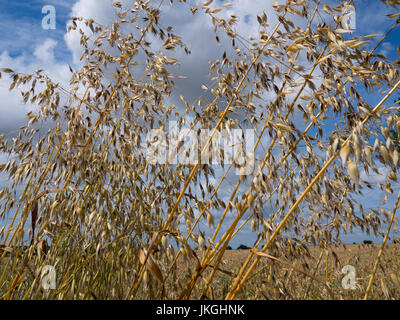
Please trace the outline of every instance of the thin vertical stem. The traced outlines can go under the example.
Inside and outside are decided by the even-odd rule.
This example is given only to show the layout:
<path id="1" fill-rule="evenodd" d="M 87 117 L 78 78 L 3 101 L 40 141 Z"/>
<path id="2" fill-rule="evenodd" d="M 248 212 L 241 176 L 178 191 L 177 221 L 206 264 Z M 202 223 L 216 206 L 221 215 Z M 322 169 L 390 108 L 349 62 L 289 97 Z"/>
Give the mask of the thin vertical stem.
<path id="1" fill-rule="evenodd" d="M 400 199 L 400 193 L 399 191 L 397 198 L 394 208 L 393 207 L 391 218 L 389 224 L 387 228 L 386 233 L 375 261 L 374 268 L 370 278 L 366 292 L 364 297 L 364 301 L 368 299 L 377 270 L 378 267 L 387 241 L 388 239 L 391 228 L 394 221 L 395 215 L 398 208 L 399 203 Z"/>

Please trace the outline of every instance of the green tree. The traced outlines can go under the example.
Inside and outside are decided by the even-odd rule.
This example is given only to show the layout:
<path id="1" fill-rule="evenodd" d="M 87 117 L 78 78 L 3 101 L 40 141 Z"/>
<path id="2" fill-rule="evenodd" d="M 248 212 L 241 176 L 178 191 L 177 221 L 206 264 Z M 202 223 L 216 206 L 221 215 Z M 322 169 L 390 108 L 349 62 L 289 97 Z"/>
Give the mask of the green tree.
<path id="1" fill-rule="evenodd" d="M 390 133 L 395 145 L 398 152 L 400 153 L 400 133 L 397 127 L 390 129 Z M 393 102 L 396 104 L 400 104 L 400 96 Z"/>

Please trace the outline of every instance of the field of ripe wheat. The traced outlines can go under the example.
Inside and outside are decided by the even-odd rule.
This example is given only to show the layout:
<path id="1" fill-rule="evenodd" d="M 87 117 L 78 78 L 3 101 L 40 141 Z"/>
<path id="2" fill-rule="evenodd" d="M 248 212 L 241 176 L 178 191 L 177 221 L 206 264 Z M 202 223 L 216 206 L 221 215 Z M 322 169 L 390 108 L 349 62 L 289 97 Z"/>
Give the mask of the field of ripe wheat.
<path id="1" fill-rule="evenodd" d="M 398 232 L 400 145 L 400 109 L 398 100 L 400 84 L 400 47 L 395 49 L 400 21 L 400 0 L 378 1 L 387 13 L 378 17 L 387 24 L 380 34 L 353 30 L 348 22 L 355 10 L 353 1 L 305 0 L 267 1 L 254 18 L 253 34 L 243 34 L 241 27 L 247 15 L 240 19 L 239 0 L 231 3 L 208 0 L 199 4 L 185 1 L 110 1 L 109 11 L 114 14 L 112 23 L 105 24 L 91 17 L 72 17 L 67 26 L 67 33 L 79 38 L 80 51 L 73 66 L 68 65 L 68 81 L 54 81 L 43 68 L 30 73 L 13 66 L 0 66 L 0 78 L 7 82 L 8 95 L 17 92 L 22 102 L 33 106 L 24 123 L 15 133 L 0 134 L 0 174 L 7 182 L 0 190 L 0 298 L 5 299 L 384 299 L 399 299 L 399 246 L 391 243 Z M 206 62 L 207 72 L 201 79 L 198 96 L 192 97 L 194 71 L 211 48 L 216 52 L 214 58 Z M 379 244 L 343 246 L 343 236 L 354 234 L 379 238 Z M 252 244 L 249 250 L 230 250 L 241 238 Z M 207 30 L 194 34 L 187 32 L 191 19 Z"/>
<path id="2" fill-rule="evenodd" d="M 289 300 L 293 299 L 300 300 L 310 299 L 314 300 L 329 299 L 347 299 L 354 300 L 363 299 L 374 265 L 375 259 L 379 252 L 380 244 L 369 245 L 361 244 L 347 244 L 338 246 L 333 246 L 326 250 L 316 247 L 309 247 L 307 255 L 293 260 L 282 258 L 278 259 L 272 256 L 267 257 L 262 261 L 237 298 L 247 300 Z M 382 257 L 380 267 L 376 274 L 376 282 L 372 288 L 370 298 L 375 300 L 400 299 L 399 286 L 400 282 L 399 271 L 400 244 L 388 244 Z M 210 286 L 209 299 L 223 299 L 228 292 L 230 283 L 239 271 L 242 264 L 248 256 L 251 251 L 245 250 L 226 250 L 215 276 L 215 282 Z M 186 259 L 179 259 L 177 277 L 170 287 L 166 288 L 170 293 L 178 293 L 183 287 L 185 282 L 195 271 L 195 263 Z M 4 269 L 6 264 L 11 261 L 11 257 L 7 257 L 0 268 L 1 273 Z M 146 299 L 146 292 L 140 292 L 137 299 Z M 349 265 L 355 270 L 353 275 L 349 269 L 342 269 Z M 212 264 L 209 269 L 205 271 L 205 277 L 211 273 Z M 195 288 L 194 294 L 201 294 L 201 288 Z M 0 294 L 5 294 L 7 287 L 3 285 Z M 96 299 L 94 292 L 89 298 Z M 34 269 L 34 265 L 30 265 L 29 269 Z M 177 298 L 171 294 L 170 299 Z M 27 278 L 34 279 L 36 275 Z"/>

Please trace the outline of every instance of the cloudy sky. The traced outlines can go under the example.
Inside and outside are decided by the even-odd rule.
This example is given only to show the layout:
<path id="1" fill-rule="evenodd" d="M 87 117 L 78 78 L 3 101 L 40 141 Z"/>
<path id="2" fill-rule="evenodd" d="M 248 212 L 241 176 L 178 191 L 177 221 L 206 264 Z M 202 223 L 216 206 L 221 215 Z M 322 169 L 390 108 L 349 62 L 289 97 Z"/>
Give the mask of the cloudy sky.
<path id="1" fill-rule="evenodd" d="M 66 26 L 71 16 L 80 16 L 93 19 L 104 25 L 112 23 L 116 17 L 110 0 L 37 0 L 23 1 L 0 0 L 0 68 L 9 67 L 16 71 L 29 73 L 42 68 L 53 80 L 66 84 L 70 76 L 69 65 L 78 69 L 81 52 L 78 33 L 66 33 Z M 200 86 L 207 81 L 208 61 L 216 59 L 224 50 L 223 45 L 219 46 L 215 45 L 215 35 L 210 26 L 209 18 L 202 14 L 192 16 L 187 14 L 188 4 L 177 3 L 172 9 L 167 2 L 163 7 L 163 25 L 173 25 L 176 33 L 180 35 L 193 54 L 176 53 L 181 62 L 178 70 L 181 75 L 192 75 L 187 79 L 179 82 L 180 90 L 185 93 L 186 100 L 192 102 L 203 93 Z M 36 107 L 23 104 L 19 91 L 9 92 L 10 81 L 4 75 L 0 82 L 0 132 L 9 135 L 15 134 L 20 126 L 26 122 L 26 113 Z M 365 35 L 373 33 L 383 34 L 391 27 L 392 21 L 385 19 L 385 15 L 394 11 L 376 0 L 355 0 L 356 8 L 356 34 Z M 263 11 L 267 13 L 271 26 L 276 19 L 271 6 L 274 0 L 232 0 L 234 6 L 226 10 L 227 17 L 233 11 L 239 16 L 238 32 L 245 36 L 256 35 L 259 29 L 256 15 Z M 396 57 L 396 49 L 400 44 L 400 33 L 399 29 L 391 34 L 380 47 L 380 52 L 390 58 Z M 42 9 L 48 5 L 54 6 L 56 13 L 56 28 L 47 30 L 42 27 L 42 20 L 47 15 L 42 13 Z M 374 191 L 366 191 L 364 197 L 371 206 L 378 206 L 384 195 Z M 347 242 L 363 240 L 364 235 L 355 234 L 342 239 Z M 382 167 L 382 176 L 363 177 L 372 180 L 383 180 L 388 171 Z M 370 98 L 372 104 L 380 100 L 378 96 Z M 330 0 L 330 4 L 339 4 L 340 0 Z M 393 207 L 393 199 L 389 199 L 388 208 Z M 1 177 L 1 186 L 6 184 L 5 178 Z M 243 241 L 250 244 L 250 238 Z M 224 1 L 217 0 L 217 5 Z"/>

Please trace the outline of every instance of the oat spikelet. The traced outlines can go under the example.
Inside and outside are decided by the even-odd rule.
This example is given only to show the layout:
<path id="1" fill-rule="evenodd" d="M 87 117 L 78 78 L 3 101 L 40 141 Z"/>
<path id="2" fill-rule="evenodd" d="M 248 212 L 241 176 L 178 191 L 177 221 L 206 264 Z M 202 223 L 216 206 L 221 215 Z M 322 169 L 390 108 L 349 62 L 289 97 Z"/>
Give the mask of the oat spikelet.
<path id="1" fill-rule="evenodd" d="M 391 162 L 391 158 L 388 151 L 386 147 L 382 144 L 380 148 L 380 152 L 383 158 L 385 164 L 389 165 Z"/>
<path id="2" fill-rule="evenodd" d="M 367 146 L 364 151 L 365 151 L 365 155 L 366 159 L 371 166 L 373 165 L 372 159 L 372 155 L 371 148 L 370 146 Z"/>
<path id="3" fill-rule="evenodd" d="M 167 248 L 168 242 L 167 244 L 167 239 L 165 235 L 163 235 L 161 239 L 161 243 L 164 248 Z"/>
<path id="4" fill-rule="evenodd" d="M 349 159 L 348 163 L 348 167 L 347 167 L 349 175 L 352 180 L 356 182 L 357 185 L 359 185 L 360 176 L 359 173 L 356 163 L 355 163 Z"/>
<path id="5" fill-rule="evenodd" d="M 209 227 L 213 226 L 214 224 L 214 218 L 211 213 L 208 213 L 207 218 L 207 222 Z"/>
<path id="6" fill-rule="evenodd" d="M 200 234 L 198 237 L 198 241 L 199 249 L 203 249 L 205 247 L 205 243 L 204 239 Z"/>
<path id="7" fill-rule="evenodd" d="M 340 151 L 340 155 L 343 165 L 345 165 L 350 152 L 350 148 L 348 144 L 346 144 L 346 145 L 342 147 Z"/>
<path id="8" fill-rule="evenodd" d="M 395 149 L 393 152 L 393 163 L 394 167 L 397 167 L 398 166 L 399 158 L 399 152 Z"/>

